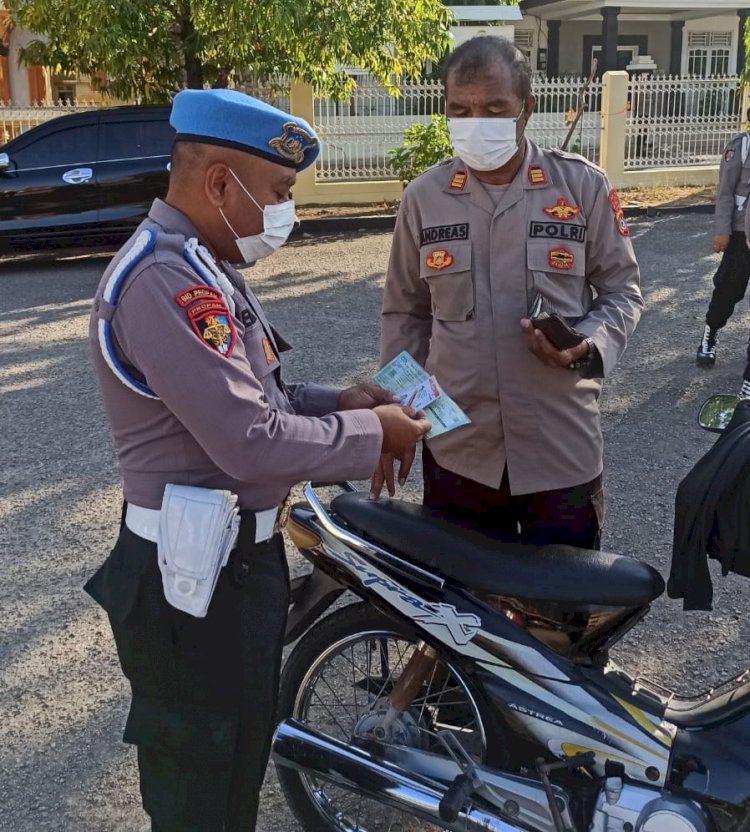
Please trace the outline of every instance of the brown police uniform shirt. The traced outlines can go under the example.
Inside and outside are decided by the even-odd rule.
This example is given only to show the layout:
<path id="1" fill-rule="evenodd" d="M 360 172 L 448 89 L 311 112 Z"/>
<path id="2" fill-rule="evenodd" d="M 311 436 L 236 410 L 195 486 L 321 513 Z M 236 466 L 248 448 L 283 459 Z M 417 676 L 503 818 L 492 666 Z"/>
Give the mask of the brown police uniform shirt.
<path id="1" fill-rule="evenodd" d="M 279 353 L 288 347 L 270 325 L 256 297 L 238 272 L 225 264 L 220 266 L 233 285 L 234 314 L 220 308 L 221 300 L 210 293 L 183 255 L 185 241 L 199 234 L 183 214 L 157 199 L 138 232 L 150 227 L 159 233 L 155 250 L 139 262 L 127 276 L 114 308 L 103 299 L 103 288 L 120 259 L 132 249 L 132 239 L 109 265 L 96 294 L 90 322 L 90 342 L 105 409 L 113 430 L 126 501 L 149 508 L 160 508 L 165 484 L 173 483 L 230 490 L 238 495 L 241 509 L 264 510 L 280 504 L 294 484 L 312 478 L 328 481 L 371 477 L 379 457 L 383 434 L 377 416 L 367 409 L 335 413 L 339 391 L 315 385 L 286 385 L 281 382 Z M 109 316 L 118 359 L 132 369 L 130 373 L 147 384 L 159 398 L 151 400 L 129 389 L 107 365 L 98 341 L 99 318 Z"/>
<path id="2" fill-rule="evenodd" d="M 526 348 L 519 324 L 538 290 L 583 334 L 592 338 L 600 354 L 599 370 L 607 374 L 615 365 L 639 319 L 643 305 L 638 268 L 619 200 L 601 170 L 579 156 L 541 149 L 527 139 L 525 159 L 521 169 L 497 204 L 458 158 L 429 170 L 408 185 L 401 203 L 387 275 L 382 316 L 381 363 L 385 363 L 404 349 L 429 370 L 469 416 L 471 423 L 428 442 L 440 466 L 494 488 L 499 487 L 506 463 L 513 495 L 574 486 L 593 480 L 602 470 L 602 438 L 598 406 L 601 384 L 594 372 L 547 367 Z"/>
<path id="3" fill-rule="evenodd" d="M 721 160 L 715 208 L 715 235 L 729 235 L 734 232 L 745 232 L 747 209 L 747 200 L 750 194 L 750 135 L 746 132 L 733 138 L 725 148 Z"/>

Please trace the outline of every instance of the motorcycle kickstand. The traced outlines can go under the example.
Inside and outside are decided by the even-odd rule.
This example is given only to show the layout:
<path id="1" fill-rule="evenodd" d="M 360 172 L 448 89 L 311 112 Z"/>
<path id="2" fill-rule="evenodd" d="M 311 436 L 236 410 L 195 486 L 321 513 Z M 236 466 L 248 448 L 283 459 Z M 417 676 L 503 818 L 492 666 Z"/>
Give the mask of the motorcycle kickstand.
<path id="1" fill-rule="evenodd" d="M 540 777 L 547 798 L 556 832 L 570 832 L 565 826 L 559 806 L 552 790 L 550 774 L 560 770 L 572 770 L 586 765 L 595 761 L 595 754 L 592 750 L 572 756 L 564 760 L 548 763 L 541 757 L 536 760 L 536 769 Z"/>
<path id="2" fill-rule="evenodd" d="M 437 738 L 461 771 L 449 786 L 439 804 L 439 813 L 442 820 L 451 823 L 455 822 L 468 797 L 484 783 L 477 771 L 476 766 L 466 750 L 451 731 L 444 730 L 437 733 Z"/>

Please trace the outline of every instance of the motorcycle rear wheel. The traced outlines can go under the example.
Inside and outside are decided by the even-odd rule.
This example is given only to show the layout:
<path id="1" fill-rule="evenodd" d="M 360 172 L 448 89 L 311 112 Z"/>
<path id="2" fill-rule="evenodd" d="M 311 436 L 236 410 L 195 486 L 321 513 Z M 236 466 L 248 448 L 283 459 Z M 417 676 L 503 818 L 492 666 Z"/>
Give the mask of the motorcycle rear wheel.
<path id="1" fill-rule="evenodd" d="M 350 743 L 356 733 L 376 724 L 388 691 L 406 665 L 419 640 L 417 635 L 365 604 L 360 603 L 342 608 L 315 624 L 293 650 L 283 670 L 280 689 L 279 720 L 292 717 L 323 733 Z M 298 821 L 310 832 L 436 832 L 437 828 L 374 801 L 286 767 L 276 766 L 278 778 L 289 805 Z M 446 753 L 436 738 L 436 729 L 453 731 L 476 762 L 485 762 L 487 748 L 486 735 L 480 706 L 455 668 L 441 661 L 428 679 L 411 707 L 396 726 L 396 744 L 415 746 L 437 753 Z"/>

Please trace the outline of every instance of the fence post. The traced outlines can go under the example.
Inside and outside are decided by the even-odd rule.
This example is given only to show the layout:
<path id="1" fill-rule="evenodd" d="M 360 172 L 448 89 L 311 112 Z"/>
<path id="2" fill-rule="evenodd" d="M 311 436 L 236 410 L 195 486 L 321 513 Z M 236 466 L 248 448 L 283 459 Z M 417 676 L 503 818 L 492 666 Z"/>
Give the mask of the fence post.
<path id="1" fill-rule="evenodd" d="M 628 73 L 623 71 L 609 71 L 603 75 L 601 126 L 600 164 L 605 170 L 613 186 L 620 187 L 624 184 L 625 150 L 627 115 Z"/>
<path id="2" fill-rule="evenodd" d="M 314 107 L 314 94 L 312 86 L 293 80 L 290 85 L 289 100 L 290 113 L 305 120 L 314 128 L 315 124 Z M 295 201 L 299 204 L 314 202 L 316 189 L 315 163 L 298 174 L 293 190 Z"/>

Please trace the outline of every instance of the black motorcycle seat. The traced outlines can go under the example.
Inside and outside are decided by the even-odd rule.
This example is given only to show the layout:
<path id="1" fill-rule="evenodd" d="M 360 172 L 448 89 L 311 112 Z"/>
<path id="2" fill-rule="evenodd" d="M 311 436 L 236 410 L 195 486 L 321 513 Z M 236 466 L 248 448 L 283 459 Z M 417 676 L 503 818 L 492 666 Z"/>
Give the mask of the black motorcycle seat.
<path id="1" fill-rule="evenodd" d="M 331 502 L 331 512 L 338 520 L 388 549 L 396 551 L 406 559 L 475 591 L 535 601 L 553 601 L 575 605 L 595 605 L 619 607 L 640 607 L 648 604 L 663 593 L 665 585 L 661 575 L 649 565 L 633 558 L 561 545 L 540 546 L 518 541 L 502 541 L 450 523 L 428 508 L 398 500 L 370 501 L 365 493 L 347 493 L 338 496 Z"/>

